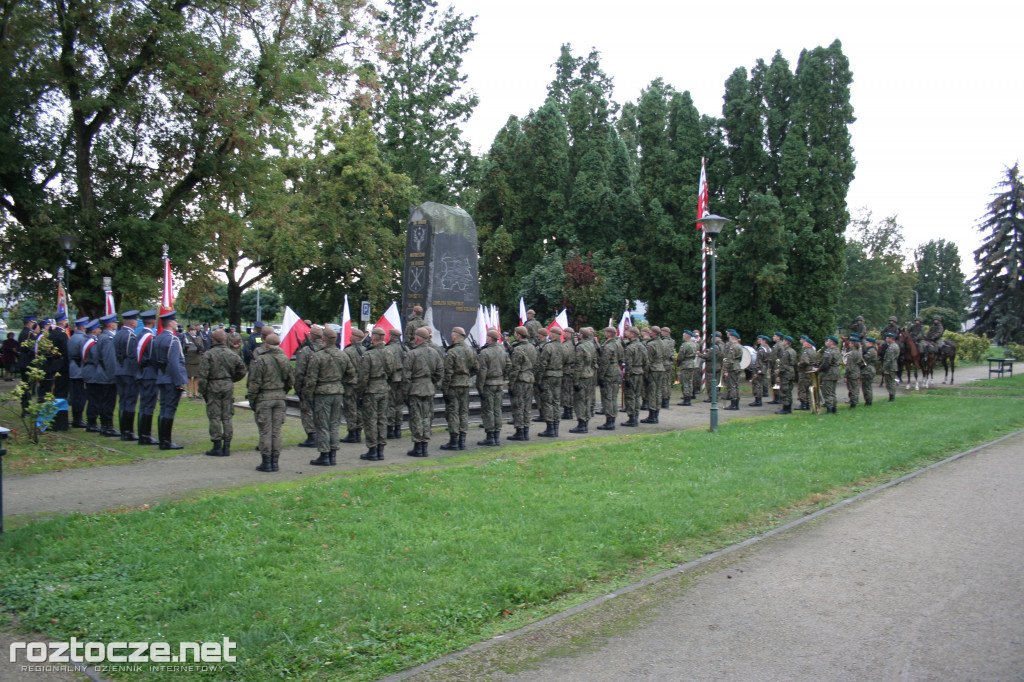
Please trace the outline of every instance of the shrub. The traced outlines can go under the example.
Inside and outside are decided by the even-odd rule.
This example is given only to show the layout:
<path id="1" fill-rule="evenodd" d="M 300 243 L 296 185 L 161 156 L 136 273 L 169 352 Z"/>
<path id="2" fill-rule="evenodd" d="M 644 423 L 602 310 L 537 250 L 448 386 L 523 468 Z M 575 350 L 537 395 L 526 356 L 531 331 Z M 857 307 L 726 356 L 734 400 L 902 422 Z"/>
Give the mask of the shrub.
<path id="1" fill-rule="evenodd" d="M 1004 357 L 1013 358 L 1020 360 L 1024 360 L 1024 344 L 1019 344 L 1011 342 L 1004 345 Z"/>
<path id="2" fill-rule="evenodd" d="M 957 360 L 960 362 L 979 362 L 988 355 L 990 348 L 990 340 L 985 336 L 979 336 L 972 333 L 960 333 L 949 331 L 943 333 L 943 338 L 952 341 L 957 347 Z"/>

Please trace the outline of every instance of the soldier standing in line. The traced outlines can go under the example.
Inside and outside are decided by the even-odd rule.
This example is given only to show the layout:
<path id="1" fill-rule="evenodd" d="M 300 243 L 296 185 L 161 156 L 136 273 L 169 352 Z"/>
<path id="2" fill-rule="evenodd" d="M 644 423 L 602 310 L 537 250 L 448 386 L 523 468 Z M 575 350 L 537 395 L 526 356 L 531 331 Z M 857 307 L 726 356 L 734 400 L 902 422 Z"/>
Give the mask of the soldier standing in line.
<path id="1" fill-rule="evenodd" d="M 394 373 L 391 378 L 388 396 L 387 419 L 388 426 L 386 438 L 401 438 L 403 415 L 403 410 L 405 406 L 405 399 L 403 377 L 403 371 L 406 349 L 400 335 L 400 331 L 396 329 L 389 329 L 388 338 L 385 348 L 391 356 Z"/>
<path id="2" fill-rule="evenodd" d="M 762 333 L 756 338 L 758 343 L 752 363 L 752 390 L 754 398 L 753 402 L 747 405 L 751 407 L 757 407 L 762 406 L 762 398 L 766 389 L 765 380 L 768 373 L 768 368 L 771 363 L 772 352 L 769 345 L 770 338 Z"/>
<path id="3" fill-rule="evenodd" d="M 725 410 L 739 410 L 739 381 L 742 370 L 741 365 L 743 357 L 743 349 L 739 342 L 740 338 L 738 332 L 729 328 L 726 332 L 728 340 L 722 361 L 723 375 L 726 391 L 726 398 L 730 403 Z"/>
<path id="4" fill-rule="evenodd" d="M 574 407 L 574 392 L 576 372 L 576 331 L 571 327 L 567 327 L 561 331 L 560 348 L 562 355 L 562 371 L 561 400 L 562 410 L 561 419 L 570 421 L 573 417 Z M 551 342 L 557 342 L 553 334 Z"/>
<path id="5" fill-rule="evenodd" d="M 398 373 L 395 367 L 392 352 L 388 351 L 385 342 L 386 331 L 381 327 L 375 327 L 371 333 L 372 345 L 363 355 L 360 371 L 360 389 L 363 400 L 361 419 L 365 432 L 365 440 L 368 446 L 368 451 L 359 457 L 364 460 L 383 460 L 383 452 L 387 437 L 389 411 L 388 400 L 394 376 Z"/>
<path id="6" fill-rule="evenodd" d="M 138 417 L 138 445 L 159 445 L 159 441 L 152 438 L 152 420 L 156 408 L 158 393 L 157 382 L 157 371 L 153 353 L 153 343 L 155 336 L 156 310 L 149 310 L 138 314 L 143 326 L 139 329 L 135 343 L 135 354 L 138 365 L 136 377 L 139 388 Z"/>
<path id="7" fill-rule="evenodd" d="M 36 326 L 36 315 L 27 315 L 22 318 L 24 325 L 18 336 L 18 351 L 17 368 L 21 376 L 21 383 L 27 386 L 29 382 L 28 368 L 34 357 L 33 347 L 23 342 L 33 339 L 33 330 Z M 26 389 L 21 396 L 21 416 L 24 417 L 28 415 L 27 409 L 31 401 L 32 391 Z"/>
<path id="8" fill-rule="evenodd" d="M 772 389 L 772 399 L 766 404 L 782 404 L 779 396 L 778 390 L 773 387 L 779 384 L 777 370 L 779 357 L 783 349 L 782 339 L 784 334 L 777 331 L 772 334 L 772 343 L 771 354 L 769 358 L 770 366 L 770 378 Z"/>
<path id="9" fill-rule="evenodd" d="M 836 389 L 840 374 L 840 367 L 843 361 L 841 354 L 837 346 L 839 342 L 836 336 L 826 337 L 825 348 L 822 352 L 820 362 L 816 370 L 811 370 L 819 372 L 822 404 L 825 408 L 826 413 L 836 414 Z"/>
<path id="10" fill-rule="evenodd" d="M 622 377 L 621 366 L 624 361 L 624 348 L 617 336 L 617 331 L 615 327 L 609 326 L 604 329 L 605 342 L 599 347 L 597 381 L 601 392 L 602 412 L 605 417 L 605 424 L 596 427 L 600 430 L 615 430 L 619 396 Z"/>
<path id="11" fill-rule="evenodd" d="M 797 363 L 797 352 L 792 348 L 793 338 L 787 335 L 780 335 L 781 345 L 776 362 L 776 372 L 779 389 L 778 396 L 783 406 L 774 413 L 783 415 L 792 413 L 792 392 Z"/>
<path id="12" fill-rule="evenodd" d="M 597 360 L 597 348 L 593 341 L 593 330 L 587 326 L 581 330 L 581 341 L 575 345 L 573 366 L 573 389 L 570 395 L 573 397 L 577 424 L 575 428 L 570 429 L 570 433 L 589 433 L 589 421 L 593 407 L 593 385 Z"/>
<path id="13" fill-rule="evenodd" d="M 507 437 L 508 440 L 521 441 L 529 441 L 529 427 L 535 377 L 534 371 L 538 356 L 536 347 L 529 339 L 529 330 L 524 326 L 515 328 L 510 361 L 510 396 L 515 434 Z"/>
<path id="14" fill-rule="evenodd" d="M 802 349 L 797 366 L 798 370 L 797 375 L 797 393 L 800 404 L 795 410 L 810 410 L 809 399 L 809 390 L 811 386 L 811 381 L 810 370 L 818 364 L 818 354 L 813 341 L 808 335 L 801 335 L 801 341 Z"/>
<path id="15" fill-rule="evenodd" d="M 100 318 L 102 330 L 97 339 L 96 357 L 101 365 L 93 378 L 98 387 L 100 402 L 100 409 L 99 413 L 101 425 L 100 435 L 110 437 L 120 437 L 122 433 L 113 427 L 113 418 L 117 397 L 117 382 L 116 378 L 117 362 L 116 347 L 114 341 L 118 327 L 117 315 L 113 313 Z"/>
<path id="16" fill-rule="evenodd" d="M 303 442 L 298 443 L 298 447 L 317 447 L 316 437 L 318 430 L 315 423 L 312 399 L 308 400 L 304 397 L 313 395 L 305 390 L 305 380 L 308 364 L 313 354 L 324 347 L 324 327 L 315 324 L 311 326 L 306 339 L 295 354 L 295 366 L 293 372 L 295 393 L 299 396 L 301 423 L 308 438 Z M 319 451 L 324 452 L 322 444 Z"/>
<path id="17" fill-rule="evenodd" d="M 661 340 L 664 347 L 664 352 L 663 361 L 665 368 L 661 390 L 661 409 L 670 409 L 671 390 L 673 383 L 672 379 L 676 348 L 671 333 L 670 327 L 661 326 Z"/>
<path id="18" fill-rule="evenodd" d="M 82 347 L 87 338 L 85 327 L 89 322 L 89 317 L 82 317 L 75 320 L 75 331 L 68 343 L 70 388 L 69 389 L 69 403 L 72 416 L 71 426 L 77 428 L 84 428 L 88 425 L 82 419 L 86 403 L 86 394 L 82 371 Z"/>
<path id="19" fill-rule="evenodd" d="M 157 386 L 160 396 L 160 410 L 158 422 L 158 438 L 160 450 L 176 450 L 184 447 L 173 442 L 172 437 L 173 425 L 177 408 L 188 381 L 184 356 L 180 340 L 177 335 L 178 323 L 176 319 L 176 313 L 172 311 L 159 316 L 164 329 L 153 341 L 153 357 L 157 370 Z"/>
<path id="20" fill-rule="evenodd" d="M 693 406 L 691 401 L 694 394 L 693 382 L 695 369 L 695 362 L 697 354 L 697 346 L 693 338 L 693 333 L 688 330 L 683 330 L 682 335 L 683 340 L 675 360 L 677 375 L 681 386 L 682 400 L 677 405 L 682 406 Z"/>
<path id="21" fill-rule="evenodd" d="M 452 343 L 448 348 L 443 361 L 443 377 L 440 383 L 445 401 L 445 413 L 449 435 L 449 443 L 441 446 L 441 450 L 465 450 L 468 425 L 469 403 L 469 392 L 479 368 L 477 354 L 465 343 L 466 333 L 462 327 L 453 327 L 451 334 Z M 425 350 L 433 351 L 429 343 L 425 343 Z M 426 340 L 431 337 L 428 330 Z"/>
<path id="22" fill-rule="evenodd" d="M 236 330 L 235 325 L 229 325 L 227 333 L 227 339 L 226 343 L 229 349 L 237 353 L 241 356 L 241 349 L 242 339 L 240 334 Z"/>
<path id="23" fill-rule="evenodd" d="M 100 433 L 101 427 L 97 425 L 100 412 L 101 395 L 99 386 L 96 382 L 96 374 L 102 370 L 99 359 L 98 338 L 101 331 L 99 319 L 93 319 L 85 326 L 86 332 L 86 338 L 82 346 L 82 376 L 87 397 L 86 416 L 87 421 L 86 432 Z"/>
<path id="24" fill-rule="evenodd" d="M 900 351 L 898 346 L 895 342 L 896 333 L 888 332 L 886 335 L 888 342 L 882 364 L 882 371 L 885 383 L 889 396 L 889 402 L 895 401 L 896 392 L 896 373 L 898 369 L 898 359 Z"/>
<path id="25" fill-rule="evenodd" d="M 536 318 L 535 310 L 531 309 L 527 311 L 527 320 L 525 324 L 529 334 L 529 340 L 536 345 L 539 341 L 538 336 L 538 331 L 544 327 Z"/>
<path id="26" fill-rule="evenodd" d="M 861 369 L 864 361 L 860 348 L 860 338 L 854 334 L 848 338 L 849 348 L 845 354 L 844 362 L 845 368 L 845 379 L 848 391 L 848 399 L 851 409 L 856 408 L 860 392 L 861 374 Z"/>
<path id="27" fill-rule="evenodd" d="M 205 400 L 206 413 L 209 423 L 209 432 L 213 447 L 204 453 L 209 456 L 225 457 L 230 455 L 230 446 L 233 436 L 234 392 L 234 383 L 246 377 L 246 367 L 240 356 L 227 346 L 227 335 L 222 328 L 211 333 L 211 348 L 203 354 L 197 375 L 198 392 Z"/>
<path id="28" fill-rule="evenodd" d="M 414 347 L 405 357 L 403 374 L 405 383 L 404 390 L 409 402 L 409 425 L 414 448 L 406 453 L 409 457 L 427 457 L 433 416 L 433 401 L 436 388 L 443 382 L 448 380 L 445 369 L 445 364 L 430 346 L 430 330 L 420 327 L 413 332 Z M 455 447 L 441 447 L 448 450 L 458 449 L 459 432 L 455 431 L 454 439 Z M 472 355 L 475 363 L 476 356 L 462 341 L 464 334 L 456 344 L 460 344 Z M 446 412 L 451 406 L 451 401 L 447 399 L 448 391 L 446 391 Z M 453 342 L 458 336 L 453 329 Z M 459 417 L 455 414 L 456 428 Z"/>
<path id="29" fill-rule="evenodd" d="M 508 379 L 511 368 L 511 359 L 501 343 L 501 335 L 496 329 L 492 328 L 487 331 L 487 342 L 480 352 L 478 358 L 477 386 L 481 401 L 481 413 L 486 436 L 484 441 L 478 441 L 479 446 L 500 446 L 499 434 L 502 420 L 502 402 L 504 387 Z"/>
<path id="30" fill-rule="evenodd" d="M 312 405 L 316 430 L 315 439 L 319 452 L 318 458 L 309 462 L 312 466 L 336 466 L 340 427 L 344 406 L 344 385 L 357 374 L 350 357 L 337 347 L 337 332 L 328 327 L 322 330 L 322 343 L 311 354 L 306 366 L 303 400 Z"/>
<path id="31" fill-rule="evenodd" d="M 665 373 L 664 355 L 660 338 L 660 327 L 653 326 L 642 330 L 648 362 L 646 372 L 644 376 L 645 400 L 649 415 L 640 423 L 655 424 L 659 423 L 659 416 L 661 401 L 661 390 L 664 371 Z"/>
<path id="32" fill-rule="evenodd" d="M 624 356 L 625 372 L 624 376 L 625 386 L 625 401 L 628 420 L 621 425 L 635 428 L 639 424 L 638 419 L 644 388 L 644 374 L 646 370 L 648 359 L 646 348 L 640 340 L 640 334 L 636 327 L 627 327 L 625 332 L 627 340 L 624 350 Z"/>
<path id="33" fill-rule="evenodd" d="M 712 335 L 714 351 L 714 362 L 712 365 L 712 344 L 700 355 L 707 367 L 708 375 L 706 389 L 708 393 L 708 397 L 703 401 L 710 404 L 712 387 L 717 386 L 721 383 L 722 376 L 723 360 L 725 352 L 725 345 L 722 339 L 721 331 L 714 331 Z"/>
<path id="34" fill-rule="evenodd" d="M 418 304 L 413 306 L 412 311 L 412 317 L 406 325 L 404 331 L 404 338 L 407 343 L 413 343 L 416 330 L 427 325 L 423 317 L 423 308 Z"/>
<path id="35" fill-rule="evenodd" d="M 539 327 L 531 339 L 537 350 L 537 355 L 534 369 L 535 379 L 533 389 L 533 394 L 538 410 L 538 415 L 532 419 L 532 422 L 541 423 L 546 423 L 546 416 L 544 410 L 545 400 L 545 391 L 546 385 L 543 379 L 543 373 L 539 363 L 542 361 L 542 352 L 543 346 L 549 342 L 549 330 L 543 327 Z"/>
<path id="36" fill-rule="evenodd" d="M 348 432 L 347 436 L 339 441 L 345 443 L 361 443 L 362 424 L 360 411 L 361 395 L 359 388 L 360 381 L 359 372 L 362 365 L 362 356 L 366 352 L 362 344 L 365 333 L 356 327 L 352 327 L 350 342 L 342 352 L 347 355 L 355 371 L 350 377 L 345 380 L 345 385 L 343 409 Z"/>
<path id="37" fill-rule="evenodd" d="M 864 349 L 863 352 L 864 365 L 861 372 L 861 387 L 865 406 L 871 406 L 873 399 L 873 389 L 872 384 L 876 371 L 876 367 L 878 359 L 878 354 L 875 346 L 876 340 L 872 337 L 864 337 L 863 344 Z"/>
<path id="38" fill-rule="evenodd" d="M 135 331 L 138 325 L 139 310 L 130 310 L 122 314 L 123 325 L 114 338 L 117 366 L 115 372 L 115 377 L 118 400 L 119 427 L 122 441 L 134 441 L 138 439 L 134 432 L 136 406 L 139 395 L 139 386 L 136 377 L 138 373 L 138 362 L 135 352 L 137 339 Z"/>
<path id="39" fill-rule="evenodd" d="M 280 341 L 277 333 L 270 333 L 261 341 L 259 353 L 255 353 L 250 368 L 247 383 L 247 398 L 254 411 L 259 433 L 259 450 L 261 454 L 261 463 L 255 470 L 262 472 L 277 472 L 279 468 L 279 458 L 282 446 L 282 430 L 286 409 L 285 396 L 293 388 L 293 374 L 291 364 L 284 352 L 280 348 Z"/>
<path id="40" fill-rule="evenodd" d="M 539 437 L 558 437 L 560 414 L 562 374 L 562 355 L 561 344 L 549 339 L 540 345 L 537 363 L 537 381 L 543 385 L 543 401 L 541 407 L 541 414 L 547 426 L 546 430 L 538 434 Z M 545 334 L 538 330 L 538 339 L 542 340 L 549 337 Z"/>

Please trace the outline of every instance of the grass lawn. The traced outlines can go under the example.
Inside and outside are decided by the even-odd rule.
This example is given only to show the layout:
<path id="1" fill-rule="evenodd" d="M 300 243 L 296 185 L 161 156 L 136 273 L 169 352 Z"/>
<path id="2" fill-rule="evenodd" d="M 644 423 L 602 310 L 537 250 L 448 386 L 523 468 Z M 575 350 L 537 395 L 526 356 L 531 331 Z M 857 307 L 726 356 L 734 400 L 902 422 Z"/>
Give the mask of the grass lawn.
<path id="1" fill-rule="evenodd" d="M 458 464 L 414 470 L 352 472 L 286 484 L 271 484 L 138 511 L 62 517 L 21 527 L 0 537 L 0 608 L 15 613 L 21 626 L 60 639 L 162 641 L 232 640 L 238 644 L 238 662 L 208 679 L 374 679 L 464 647 L 762 531 L 972 445 L 1024 427 L 1024 376 L 909 396 L 838 414 L 732 420 L 715 435 L 703 430 L 537 445 Z M 110 675 L 132 680 L 130 672 Z"/>

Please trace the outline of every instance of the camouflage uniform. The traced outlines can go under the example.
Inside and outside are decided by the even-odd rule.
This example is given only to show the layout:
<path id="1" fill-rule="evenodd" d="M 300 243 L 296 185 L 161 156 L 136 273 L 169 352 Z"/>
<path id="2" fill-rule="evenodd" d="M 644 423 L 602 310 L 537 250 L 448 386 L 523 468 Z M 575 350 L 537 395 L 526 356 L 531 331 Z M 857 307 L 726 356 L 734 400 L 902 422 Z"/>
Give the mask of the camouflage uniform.
<path id="1" fill-rule="evenodd" d="M 395 367 L 393 355 L 382 341 L 373 344 L 369 350 L 362 355 L 360 373 L 360 389 L 363 400 L 361 417 L 365 433 L 365 439 L 370 451 L 361 457 L 367 459 L 383 459 L 383 448 L 386 443 L 389 407 L 388 406 L 389 392 L 394 376 L 399 373 Z"/>
<path id="2" fill-rule="evenodd" d="M 848 400 L 851 408 L 855 408 L 859 400 L 861 377 L 861 367 L 863 363 L 863 357 L 858 344 L 854 342 L 852 348 L 846 352 L 844 364 L 845 366 L 845 379 L 848 391 Z"/>
<path id="3" fill-rule="evenodd" d="M 624 377 L 625 385 L 625 401 L 628 420 L 624 425 L 634 426 L 638 425 L 637 418 L 639 414 L 643 393 L 644 374 L 648 363 L 648 357 L 645 346 L 638 338 L 632 338 L 625 344 L 624 353 L 625 373 Z"/>
<path id="4" fill-rule="evenodd" d="M 715 341 L 713 342 L 714 354 L 714 362 L 712 365 L 712 346 L 709 345 L 707 349 L 699 355 L 705 362 L 708 377 L 706 387 L 708 398 L 703 402 L 711 402 L 710 396 L 713 387 L 717 387 L 721 383 L 725 345 L 719 337 L 714 337 Z"/>
<path id="5" fill-rule="evenodd" d="M 479 366 L 477 355 L 464 340 L 449 346 L 443 362 L 444 372 L 442 388 L 445 400 L 445 413 L 450 439 L 454 439 L 458 449 L 465 449 L 465 436 L 468 429 L 469 399 L 470 388 L 474 382 Z M 442 449 L 452 449 L 453 443 L 449 443 L 449 447 Z"/>
<path id="6" fill-rule="evenodd" d="M 664 351 L 663 360 L 665 371 L 663 378 L 661 392 L 662 403 L 660 408 L 665 409 L 670 407 L 671 392 L 673 383 L 673 372 L 675 349 L 674 339 L 670 335 L 666 335 L 663 328 L 661 339 Z"/>
<path id="7" fill-rule="evenodd" d="M 849 325 L 850 335 L 855 335 L 862 338 L 867 332 L 862 316 L 860 316 Z"/>
<path id="8" fill-rule="evenodd" d="M 835 347 L 826 347 L 822 352 L 819 367 L 819 374 L 822 404 L 828 413 L 835 413 L 836 405 L 836 389 L 840 374 L 840 367 L 842 359 L 839 349 Z"/>
<path id="9" fill-rule="evenodd" d="M 864 365 L 861 372 L 861 388 L 865 405 L 871 406 L 873 399 L 873 388 L 872 384 L 876 371 L 876 367 L 878 359 L 878 352 L 873 345 L 863 350 Z"/>
<path id="10" fill-rule="evenodd" d="M 743 357 L 743 349 L 739 341 L 730 341 L 726 346 L 722 361 L 724 384 L 726 393 L 725 398 L 730 401 L 730 405 L 724 409 L 739 410 L 739 382 L 742 371 L 741 364 Z"/>
<path id="11" fill-rule="evenodd" d="M 576 362 L 577 358 L 576 351 L 577 346 L 570 333 L 565 333 L 564 338 L 560 343 L 560 349 L 562 353 L 562 380 L 561 389 L 562 419 L 573 419 L 575 388 L 577 371 Z M 588 416 L 577 414 L 577 419 L 588 418 Z"/>
<path id="12" fill-rule="evenodd" d="M 597 350 L 596 345 L 591 338 L 584 338 L 575 347 L 573 367 L 574 367 L 573 397 L 575 414 L 578 423 L 576 429 L 571 430 L 572 432 L 583 433 L 587 432 L 587 423 L 592 416 L 594 391 L 593 386 L 597 365 Z"/>
<path id="13" fill-rule="evenodd" d="M 342 352 L 333 342 L 322 344 L 311 353 L 306 366 L 306 373 L 301 398 L 313 407 L 317 446 L 321 456 L 317 461 L 321 464 L 325 464 L 324 460 L 329 458 L 332 465 L 339 446 L 339 431 L 343 412 L 345 383 L 356 377 L 356 371 L 349 356 Z"/>
<path id="14" fill-rule="evenodd" d="M 420 341 L 406 356 L 403 371 L 405 385 L 403 390 L 409 401 L 409 424 L 414 447 L 408 454 L 412 456 L 427 456 L 426 447 L 430 437 L 433 413 L 433 401 L 436 387 L 446 380 L 444 365 L 424 337 L 420 337 Z"/>
<path id="15" fill-rule="evenodd" d="M 416 330 L 423 326 L 427 326 L 427 324 L 421 316 L 413 316 L 405 326 L 403 335 L 404 341 L 408 344 L 413 344 Z"/>
<path id="16" fill-rule="evenodd" d="M 778 395 L 783 408 L 775 413 L 791 413 L 793 381 L 795 377 L 797 361 L 796 350 L 782 343 L 779 348 L 776 363 L 776 374 L 779 387 L 780 386 Z"/>
<path id="17" fill-rule="evenodd" d="M 809 409 L 809 391 L 811 384 L 811 379 L 810 370 L 818 364 L 818 354 L 816 349 L 812 346 L 805 348 L 801 351 L 798 363 L 797 386 L 797 396 L 801 403 L 799 409 L 805 410 Z"/>
<path id="18" fill-rule="evenodd" d="M 548 426 L 547 430 L 540 435 L 551 437 L 556 436 L 560 415 L 563 356 L 560 344 L 549 340 L 539 346 L 539 350 L 537 363 L 536 380 L 543 385 L 541 415 Z"/>
<path id="19" fill-rule="evenodd" d="M 537 330 L 541 328 L 542 324 L 535 318 L 530 318 L 525 325 L 529 333 L 529 340 L 536 345 L 538 343 Z"/>
<path id="20" fill-rule="evenodd" d="M 209 422 L 209 434 L 215 445 L 214 453 L 217 449 L 217 441 L 225 441 L 221 450 L 228 446 L 233 436 L 233 423 L 234 383 L 246 377 L 246 367 L 240 357 L 224 343 L 214 343 L 209 351 L 202 355 L 197 376 L 199 393 L 203 396 L 206 402 L 206 412 Z"/>
<path id="21" fill-rule="evenodd" d="M 649 417 L 642 421 L 646 423 L 657 423 L 658 415 L 661 404 L 661 393 L 663 378 L 666 368 L 664 361 L 664 353 L 660 338 L 650 338 L 644 342 L 648 360 L 647 369 L 644 377 L 645 401 L 649 410 Z"/>
<path id="22" fill-rule="evenodd" d="M 604 430 L 613 430 L 615 426 L 615 416 L 618 410 L 619 397 L 622 378 L 621 365 L 624 360 L 624 347 L 617 337 L 606 341 L 599 347 L 597 381 L 601 394 L 602 410 L 606 420 L 606 424 L 597 428 Z"/>
<path id="23" fill-rule="evenodd" d="M 691 406 L 691 400 L 695 394 L 693 385 L 697 352 L 697 346 L 692 337 L 688 338 L 684 334 L 684 340 L 681 344 L 675 360 L 677 374 L 681 387 L 683 400 L 679 404 L 683 406 Z"/>
<path id="24" fill-rule="evenodd" d="M 747 406 L 761 406 L 765 387 L 765 379 L 768 372 L 768 367 L 770 362 L 771 352 L 771 348 L 758 342 L 751 365 L 752 377 L 752 393 L 754 401 Z"/>
<path id="25" fill-rule="evenodd" d="M 517 340 L 512 345 L 512 350 L 510 372 L 510 395 L 512 406 L 513 420 L 517 434 L 508 438 L 512 440 L 527 440 L 530 421 L 531 407 L 535 377 L 534 368 L 537 361 L 537 348 L 528 340 Z"/>
<path id="26" fill-rule="evenodd" d="M 306 341 L 295 354 L 294 382 L 295 386 L 295 391 L 300 400 L 301 423 L 304 431 L 307 435 L 306 445 L 310 447 L 315 445 L 315 436 L 317 429 L 314 418 L 314 411 L 312 400 L 307 400 L 304 396 L 308 393 L 305 389 L 305 379 L 308 364 L 313 354 L 324 347 L 322 337 L 309 335 Z"/>
<path id="27" fill-rule="evenodd" d="M 478 357 L 477 389 L 480 395 L 482 420 L 487 438 L 484 442 L 479 442 L 480 445 L 498 445 L 497 439 L 502 423 L 502 400 L 505 383 L 508 379 L 511 368 L 511 361 L 504 347 L 497 341 L 490 339 L 482 349 Z"/>
<path id="28" fill-rule="evenodd" d="M 254 355 L 247 383 L 247 398 L 254 411 L 259 431 L 259 448 L 263 461 L 257 469 L 265 472 L 278 470 L 278 459 L 282 445 L 282 428 L 285 417 L 285 396 L 293 387 L 293 372 L 289 361 L 279 346 L 271 346 L 265 343 L 260 346 L 260 352 Z"/>
<path id="29" fill-rule="evenodd" d="M 394 336 L 388 342 L 385 347 L 392 359 L 392 365 L 395 369 L 394 374 L 390 381 L 387 408 L 387 419 L 388 433 L 387 437 L 400 438 L 403 418 L 403 409 L 405 402 L 403 375 L 404 359 L 406 351 L 398 337 Z"/>
<path id="30" fill-rule="evenodd" d="M 889 394 L 889 401 L 894 401 L 896 393 L 896 373 L 898 369 L 898 359 L 900 352 L 899 346 L 893 341 L 889 341 L 882 364 L 882 370 L 886 388 Z"/>
<path id="31" fill-rule="evenodd" d="M 355 370 L 351 376 L 345 380 L 344 403 L 343 407 L 346 424 L 348 428 L 348 436 L 341 442 L 361 442 L 361 431 L 362 424 L 360 410 L 361 394 L 359 388 L 360 379 L 359 372 L 362 366 L 361 358 L 365 352 L 362 344 L 353 341 L 342 351 L 348 357 Z"/>

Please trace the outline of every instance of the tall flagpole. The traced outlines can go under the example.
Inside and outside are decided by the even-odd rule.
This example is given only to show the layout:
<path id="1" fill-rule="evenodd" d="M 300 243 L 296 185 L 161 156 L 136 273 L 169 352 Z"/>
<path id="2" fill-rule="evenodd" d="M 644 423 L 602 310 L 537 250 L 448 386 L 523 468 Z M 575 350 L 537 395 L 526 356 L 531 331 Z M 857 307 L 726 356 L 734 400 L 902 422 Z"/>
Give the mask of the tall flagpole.
<path id="1" fill-rule="evenodd" d="M 708 330 L 707 323 L 707 262 L 706 233 L 703 224 L 698 222 L 698 226 L 701 231 L 702 291 L 702 314 L 701 347 L 702 352 L 706 351 Z M 698 190 L 698 221 L 708 214 L 708 196 L 705 167 L 705 160 L 702 156 L 702 162 Z M 706 387 L 706 366 L 702 362 L 701 369 L 701 377 L 700 386 L 702 392 Z"/>

